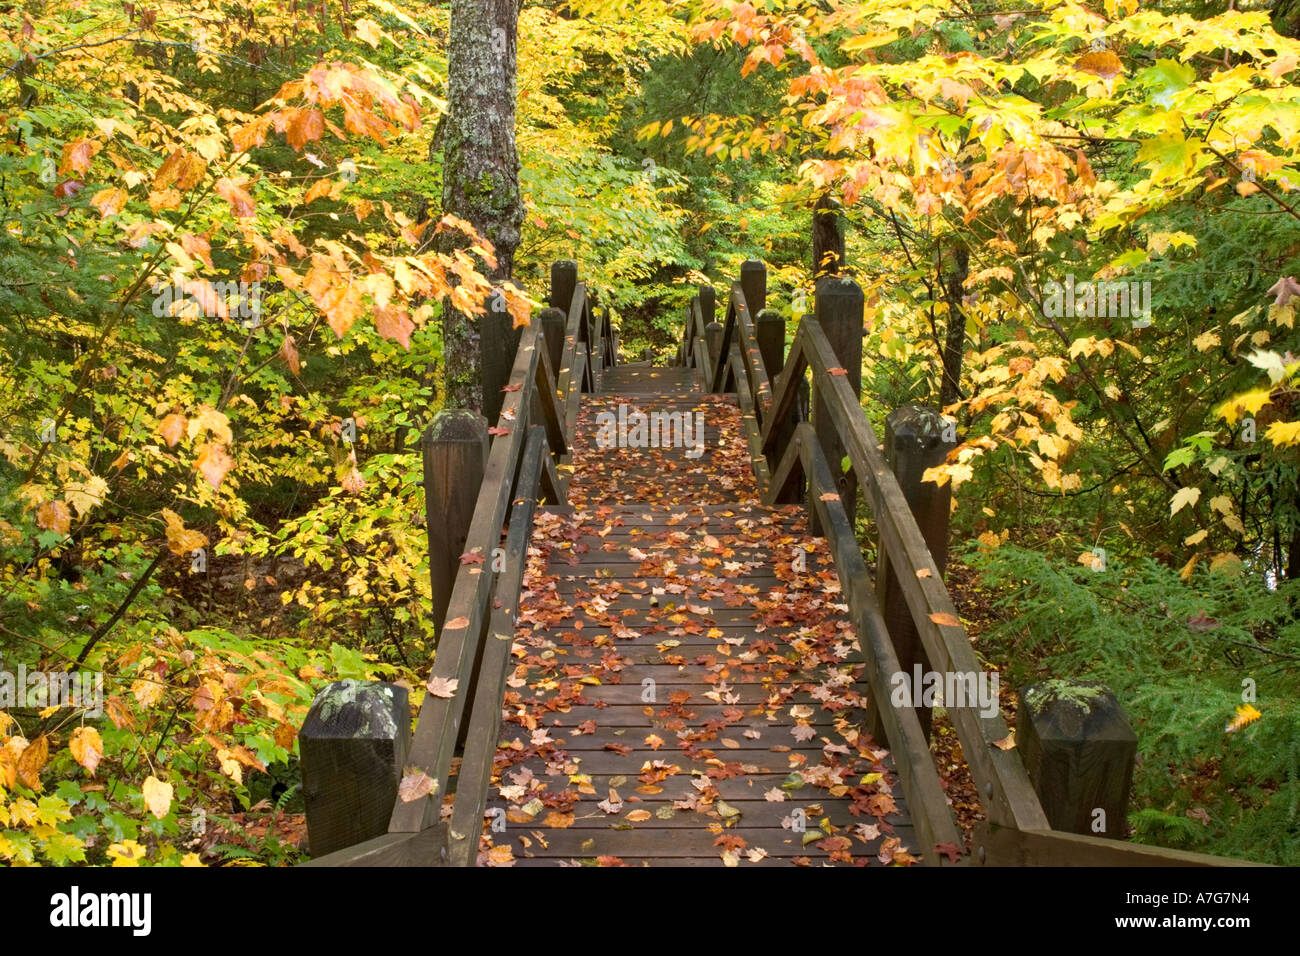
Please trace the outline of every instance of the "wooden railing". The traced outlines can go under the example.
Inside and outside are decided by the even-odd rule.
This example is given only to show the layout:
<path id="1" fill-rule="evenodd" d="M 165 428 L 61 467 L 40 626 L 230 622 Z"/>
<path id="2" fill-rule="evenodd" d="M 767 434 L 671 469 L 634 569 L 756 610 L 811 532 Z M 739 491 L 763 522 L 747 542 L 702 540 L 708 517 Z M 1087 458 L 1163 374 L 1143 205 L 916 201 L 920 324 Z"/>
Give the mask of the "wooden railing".
<path id="1" fill-rule="evenodd" d="M 886 736 L 925 857 L 928 861 L 1007 865 L 1237 865 L 1240 861 L 1127 843 L 1119 839 L 1053 829 L 1039 791 L 1030 776 L 1000 711 L 987 717 L 974 705 L 945 704 L 987 818 L 976 828 L 969 852 L 949 804 L 928 743 L 929 710 L 890 704 L 897 674 L 910 674 L 914 661 L 940 673 L 978 675 L 982 670 L 942 578 L 946 560 L 947 498 L 942 501 L 942 522 L 924 534 L 861 404 L 863 297 L 852 280 L 837 276 L 819 280 L 814 314 L 803 318 L 785 355 L 785 322 L 779 315 L 750 305 L 766 302 L 765 273 L 761 262 L 745 262 L 740 280 L 731 284 L 724 320 L 713 319 L 714 289 L 703 286 L 688 307 L 678 363 L 694 368 L 707 389 L 736 394 L 760 487 L 768 504 L 803 502 L 814 530 L 826 535 L 860 646 L 857 659 L 864 667 L 866 696 L 872 702 L 874 727 Z M 1122 751 L 1117 762 L 1104 752 L 1109 741 L 1071 741 L 1105 756 L 1101 771 L 1117 779 L 1100 783 L 1115 817 L 1104 828 L 1111 837 L 1123 834 L 1128 783 Z M 855 534 L 854 514 L 859 486 L 878 534 L 877 575 L 874 584 Z M 1049 795 L 1056 819 L 1091 792 Z M 927 538 L 943 551 L 943 561 L 936 562 Z M 881 612 L 889 587 L 896 596 Z M 1029 717 L 1021 706 L 1022 737 Z M 851 467 L 841 475 L 844 457 Z"/>
<path id="2" fill-rule="evenodd" d="M 523 327 L 509 374 L 483 363 L 484 395 L 503 394 L 500 413 L 493 423 L 466 411 L 439 412 L 425 438 L 426 515 L 429 526 L 437 645 L 429 684 L 407 753 L 398 745 L 382 752 L 393 766 L 380 766 L 364 786 L 392 793 L 391 811 L 373 808 L 373 797 L 343 792 L 332 804 L 328 781 L 311 779 L 312 767 L 303 766 L 314 865 L 470 865 L 475 862 L 487 799 L 533 514 L 541 501 L 563 504 L 567 492 L 558 467 L 566 463 L 581 395 L 596 390 L 603 370 L 617 363 L 618 338 L 571 261 L 553 265 L 550 305 Z M 312 711 L 339 712 L 328 694 L 352 703 L 356 688 L 336 684 L 319 695 Z M 444 796 L 457 751 L 461 754 L 449 821 L 443 819 Z M 319 855 L 318 834 L 328 834 L 347 848 Z M 477 490 L 470 509 L 454 507 L 457 491 Z M 339 739 L 338 748 L 352 747 L 368 758 L 368 740 Z M 449 567 L 450 593 L 441 602 L 439 569 Z M 488 445 L 489 423 L 494 434 L 484 463 L 480 449 Z M 348 762 L 345 752 L 332 765 Z M 347 817 L 339 827 L 333 816 Z"/>

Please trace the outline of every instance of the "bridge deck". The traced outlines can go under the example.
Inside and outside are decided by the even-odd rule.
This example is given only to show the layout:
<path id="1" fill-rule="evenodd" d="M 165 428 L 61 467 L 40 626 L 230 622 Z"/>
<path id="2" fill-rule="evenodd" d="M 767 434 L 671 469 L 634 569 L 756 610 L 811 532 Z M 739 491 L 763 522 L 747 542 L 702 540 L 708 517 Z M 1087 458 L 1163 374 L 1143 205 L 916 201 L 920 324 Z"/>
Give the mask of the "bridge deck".
<path id="1" fill-rule="evenodd" d="M 765 508 L 759 502 L 735 399 L 698 393 L 693 370 L 618 367 L 605 372 L 603 394 L 584 397 L 577 424 L 568 507 L 539 510 L 531 546 L 491 792 L 489 820 L 504 818 L 504 830 L 486 825 L 479 861 L 490 865 L 728 865 L 908 863 L 919 851 L 887 751 L 861 731 L 865 716 L 859 674 L 841 660 L 853 636 L 825 540 L 810 535 L 800 507 Z M 693 430 L 681 447 L 603 447 L 596 438 L 623 405 L 623 445 L 637 442 L 635 411 L 673 413 L 703 424 L 704 448 Z"/>

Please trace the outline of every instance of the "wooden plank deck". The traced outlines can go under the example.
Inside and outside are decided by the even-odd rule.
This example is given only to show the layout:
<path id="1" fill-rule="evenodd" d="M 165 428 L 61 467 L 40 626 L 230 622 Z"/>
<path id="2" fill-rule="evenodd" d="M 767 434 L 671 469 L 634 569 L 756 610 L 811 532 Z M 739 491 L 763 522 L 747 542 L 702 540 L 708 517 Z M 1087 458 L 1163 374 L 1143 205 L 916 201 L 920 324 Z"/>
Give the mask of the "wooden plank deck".
<path id="1" fill-rule="evenodd" d="M 568 508 L 541 508 L 535 521 L 479 863 L 491 865 L 855 865 L 910 862 L 921 855 L 886 749 L 866 736 L 859 670 L 842 660 L 855 640 L 825 540 L 809 535 L 801 508 L 761 506 L 735 399 L 694 392 L 695 382 L 676 369 L 622 368 L 607 371 L 604 394 L 584 396 L 577 421 Z M 597 413 L 617 411 L 621 403 L 649 412 L 699 413 L 704 423 L 705 448 L 597 448 Z"/>

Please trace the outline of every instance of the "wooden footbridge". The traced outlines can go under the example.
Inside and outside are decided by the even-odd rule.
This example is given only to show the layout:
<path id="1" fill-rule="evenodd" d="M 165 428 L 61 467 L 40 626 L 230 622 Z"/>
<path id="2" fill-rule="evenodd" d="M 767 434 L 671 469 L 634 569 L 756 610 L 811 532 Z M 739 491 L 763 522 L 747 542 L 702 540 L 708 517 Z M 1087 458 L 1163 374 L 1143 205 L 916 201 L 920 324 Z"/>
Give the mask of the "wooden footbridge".
<path id="1" fill-rule="evenodd" d="M 425 476 L 437 650 L 413 737 L 404 688 L 342 681 L 321 693 L 300 735 L 312 865 L 1215 865 L 1233 861 L 1124 843 L 1121 835 L 1136 738 L 1107 699 L 1080 717 L 1052 703 L 1020 707 L 1018 743 L 998 709 L 971 699 L 945 702 L 984 813 L 969 833 L 959 826 L 929 745 L 930 709 L 897 700 L 898 676 L 923 670 L 974 679 L 983 673 L 944 585 L 948 495 L 920 477 L 955 441 L 946 420 L 921 408 L 897 411 L 880 443 L 860 402 L 863 294 L 849 278 L 820 279 L 814 309 L 788 336 L 784 319 L 767 309 L 763 264 L 748 261 L 720 304 L 709 286 L 691 300 L 676 361 L 669 367 L 620 364 L 617 333 L 570 261 L 553 265 L 550 301 L 494 364 L 485 351 L 485 415 L 441 412 L 425 439 Z M 862 500 L 875 535 L 873 567 L 864 557 L 854 525 Z M 505 327 L 483 331 L 498 344 L 511 334 Z"/>

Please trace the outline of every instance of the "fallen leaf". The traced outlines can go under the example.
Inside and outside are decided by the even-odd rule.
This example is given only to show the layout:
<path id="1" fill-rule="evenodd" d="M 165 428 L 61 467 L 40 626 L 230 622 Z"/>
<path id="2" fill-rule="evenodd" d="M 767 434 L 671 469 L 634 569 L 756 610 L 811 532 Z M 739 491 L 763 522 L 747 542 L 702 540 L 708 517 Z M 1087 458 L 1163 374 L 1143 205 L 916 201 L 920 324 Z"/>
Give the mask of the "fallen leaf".
<path id="1" fill-rule="evenodd" d="M 426 684 L 426 688 L 431 695 L 442 698 L 451 698 L 454 694 L 458 685 L 458 679 L 449 679 L 441 677 L 431 677 Z"/>
<path id="2" fill-rule="evenodd" d="M 437 792 L 438 788 L 437 781 L 427 775 L 423 770 L 408 770 L 399 783 L 399 796 L 402 801 L 409 803 L 423 798 Z"/>

